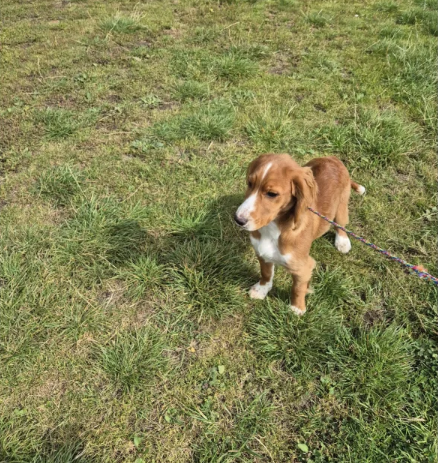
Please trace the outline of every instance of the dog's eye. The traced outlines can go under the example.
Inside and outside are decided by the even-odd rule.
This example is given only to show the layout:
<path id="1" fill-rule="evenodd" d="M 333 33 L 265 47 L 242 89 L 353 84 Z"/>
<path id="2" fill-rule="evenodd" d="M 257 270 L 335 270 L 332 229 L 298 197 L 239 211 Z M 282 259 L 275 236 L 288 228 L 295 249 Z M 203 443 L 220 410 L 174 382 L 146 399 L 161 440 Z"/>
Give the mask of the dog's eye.
<path id="1" fill-rule="evenodd" d="M 269 197 L 273 198 L 278 196 L 280 194 L 273 192 L 268 192 L 265 194 Z"/>
<path id="2" fill-rule="evenodd" d="M 253 184 L 253 183 L 248 181 L 248 184 L 247 184 L 249 188 L 252 188 Z"/>

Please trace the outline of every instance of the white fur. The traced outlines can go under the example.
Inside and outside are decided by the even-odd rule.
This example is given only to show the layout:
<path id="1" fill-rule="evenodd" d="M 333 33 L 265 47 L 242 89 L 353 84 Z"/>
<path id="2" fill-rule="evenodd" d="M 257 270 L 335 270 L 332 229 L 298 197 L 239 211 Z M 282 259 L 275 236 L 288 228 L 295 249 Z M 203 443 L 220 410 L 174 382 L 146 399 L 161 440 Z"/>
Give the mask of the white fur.
<path id="1" fill-rule="evenodd" d="M 291 257 L 290 254 L 281 255 L 278 244 L 278 240 L 281 233 L 276 223 L 273 221 L 258 230 L 261 235 L 260 239 L 257 239 L 250 235 L 251 242 L 257 255 L 262 258 L 265 262 L 272 263 L 279 265 L 283 265 L 287 264 Z"/>
<path id="2" fill-rule="evenodd" d="M 298 316 L 300 316 L 304 314 L 305 312 L 305 310 L 302 310 L 295 306 L 291 305 L 290 307 L 293 312 Z"/>
<path id="3" fill-rule="evenodd" d="M 274 267 L 272 267 L 271 280 L 264 285 L 261 285 L 260 282 L 259 282 L 252 286 L 249 292 L 249 294 L 250 298 L 255 299 L 264 299 L 272 288 L 273 282 L 274 271 Z"/>
<path id="4" fill-rule="evenodd" d="M 236 216 L 243 219 L 248 220 L 248 224 L 250 221 L 250 216 L 253 211 L 255 208 L 255 204 L 257 197 L 257 192 L 255 192 L 246 199 L 239 207 L 236 212 Z"/>
<path id="5" fill-rule="evenodd" d="M 268 163 L 267 166 L 266 166 L 262 176 L 262 180 L 261 178 L 262 181 L 265 177 L 270 168 L 271 168 L 272 164 L 273 163 Z"/>
<path id="6" fill-rule="evenodd" d="M 357 193 L 361 195 L 364 195 L 366 191 L 365 187 L 361 185 L 360 184 L 357 190 Z"/>
<path id="7" fill-rule="evenodd" d="M 351 243 L 348 237 L 338 235 L 338 233 L 336 233 L 335 244 L 336 249 L 342 253 L 344 254 L 348 253 L 351 249 Z"/>
<path id="8" fill-rule="evenodd" d="M 245 228 L 250 231 L 255 229 L 254 225 L 251 219 L 251 215 L 255 208 L 255 204 L 257 199 L 259 188 L 254 193 L 249 196 L 239 207 L 236 212 L 237 217 L 248 221 L 244 227 Z M 273 163 L 269 163 L 265 168 L 262 175 L 261 182 L 264 178 L 271 167 Z"/>

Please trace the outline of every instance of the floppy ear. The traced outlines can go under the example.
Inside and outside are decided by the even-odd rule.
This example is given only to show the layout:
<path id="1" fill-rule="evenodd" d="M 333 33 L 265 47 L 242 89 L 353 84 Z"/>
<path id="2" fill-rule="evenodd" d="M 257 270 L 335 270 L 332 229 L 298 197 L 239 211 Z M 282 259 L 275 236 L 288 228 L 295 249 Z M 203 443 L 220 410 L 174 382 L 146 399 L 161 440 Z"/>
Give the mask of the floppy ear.
<path id="1" fill-rule="evenodd" d="M 246 181 L 248 181 L 248 179 L 251 173 L 255 170 L 256 166 L 260 163 L 260 158 L 257 158 L 251 162 L 250 163 L 247 168 L 246 177 Z"/>
<path id="2" fill-rule="evenodd" d="M 291 189 L 292 197 L 295 197 L 294 226 L 296 228 L 298 227 L 307 209 L 316 198 L 317 190 L 317 185 L 314 178 L 312 170 L 308 167 L 304 167 L 296 170 L 295 169 L 291 181 Z"/>

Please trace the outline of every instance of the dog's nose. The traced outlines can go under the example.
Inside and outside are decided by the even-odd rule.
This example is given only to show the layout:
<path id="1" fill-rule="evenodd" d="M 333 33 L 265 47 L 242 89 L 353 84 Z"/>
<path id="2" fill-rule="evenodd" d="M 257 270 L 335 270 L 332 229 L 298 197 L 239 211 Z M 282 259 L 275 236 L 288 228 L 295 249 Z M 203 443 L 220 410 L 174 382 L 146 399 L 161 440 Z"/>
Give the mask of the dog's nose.
<path id="1" fill-rule="evenodd" d="M 248 221 L 247 219 L 244 219 L 240 217 L 236 214 L 235 213 L 234 219 L 236 223 L 240 226 L 244 226 Z"/>

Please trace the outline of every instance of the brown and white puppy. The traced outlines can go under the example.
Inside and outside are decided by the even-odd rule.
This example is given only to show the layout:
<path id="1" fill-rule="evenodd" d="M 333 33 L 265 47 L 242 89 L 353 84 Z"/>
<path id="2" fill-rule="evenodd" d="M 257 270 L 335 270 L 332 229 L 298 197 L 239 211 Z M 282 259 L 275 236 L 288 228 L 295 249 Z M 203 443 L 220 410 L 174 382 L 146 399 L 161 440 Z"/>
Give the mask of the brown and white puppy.
<path id="1" fill-rule="evenodd" d="M 261 280 L 250 289 L 250 297 L 256 299 L 264 299 L 272 287 L 274 272 L 274 265 L 281 265 L 289 271 L 293 278 L 291 301 L 291 308 L 297 315 L 301 315 L 306 311 L 305 300 L 315 262 L 309 254 L 312 242 L 330 229 L 329 224 L 308 210 L 308 205 L 344 227 L 348 222 L 348 204 L 351 188 L 360 194 L 364 194 L 365 188 L 352 181 L 344 164 L 335 157 L 315 158 L 301 168 L 288 154 L 265 154 L 251 162 L 247 171 L 247 188 L 245 200 L 236 211 L 235 222 L 244 229 L 250 232 L 250 238 L 261 266 Z M 336 229 L 335 247 L 342 253 L 347 253 L 352 247 L 346 232 Z"/>

